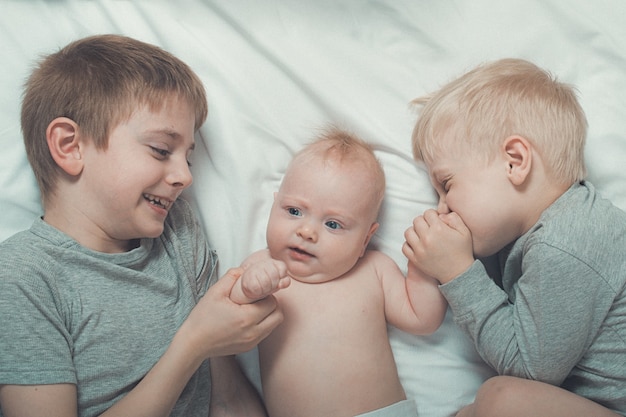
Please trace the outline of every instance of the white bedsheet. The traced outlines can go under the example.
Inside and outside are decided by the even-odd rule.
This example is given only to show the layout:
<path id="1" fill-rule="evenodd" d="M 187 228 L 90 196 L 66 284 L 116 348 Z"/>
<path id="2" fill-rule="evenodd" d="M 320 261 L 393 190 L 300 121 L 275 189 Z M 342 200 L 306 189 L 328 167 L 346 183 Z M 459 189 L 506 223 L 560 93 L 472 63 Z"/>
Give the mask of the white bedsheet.
<path id="1" fill-rule="evenodd" d="M 3 0 L 0 13 L 0 49 L 3 64 L 0 84 L 0 240 L 28 226 L 41 212 L 37 188 L 25 157 L 19 126 L 20 89 L 36 58 L 80 37 L 98 33 L 120 33 L 162 46 L 187 62 L 200 75 L 207 89 L 210 108 L 209 119 L 199 132 L 193 163 L 195 182 L 186 196 L 194 201 L 213 246 L 219 251 L 222 269 L 238 264 L 250 252 L 264 246 L 264 228 L 272 198 L 291 155 L 315 135 L 316 130 L 330 121 L 352 130 L 375 144 L 387 174 L 388 188 L 374 245 L 392 256 L 402 267 L 406 263 L 401 254 L 402 234 L 415 215 L 434 205 L 436 200 L 423 171 L 410 157 L 410 134 L 416 115 L 408 107 L 409 100 L 428 92 L 483 61 L 506 57 L 528 58 L 577 86 L 590 124 L 587 152 L 589 179 L 621 208 L 626 209 L 626 137 L 626 2 L 615 0 L 592 2 L 585 0 L 426 1 L 408 0 L 186 0 L 178 2 L 148 0 L 128 1 L 123 0 L 53 1 Z M 420 414 L 427 417 L 448 416 L 472 399 L 479 384 L 492 373 L 480 361 L 469 342 L 448 318 L 440 330 L 431 337 L 413 337 L 392 329 L 391 337 L 401 377 L 409 396 L 416 399 Z M 256 380 L 255 357 L 253 353 L 241 357 L 250 375 Z"/>

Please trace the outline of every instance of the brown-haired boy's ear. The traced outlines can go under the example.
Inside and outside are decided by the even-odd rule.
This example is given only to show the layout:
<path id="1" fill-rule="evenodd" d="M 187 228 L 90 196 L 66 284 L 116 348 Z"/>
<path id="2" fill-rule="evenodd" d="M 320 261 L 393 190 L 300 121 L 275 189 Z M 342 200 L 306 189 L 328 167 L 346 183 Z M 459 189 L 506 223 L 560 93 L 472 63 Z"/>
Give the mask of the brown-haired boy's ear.
<path id="1" fill-rule="evenodd" d="M 57 165 L 63 169 L 68 174 L 72 176 L 78 175 L 82 172 L 83 166 L 82 152 L 78 124 L 71 119 L 64 117 L 58 117 L 49 124 L 46 133 L 47 142 L 51 154 Z"/>
<path id="2" fill-rule="evenodd" d="M 507 164 L 507 174 L 511 182 L 516 186 L 522 185 L 526 180 L 530 172 L 532 164 L 532 146 L 528 140 L 520 136 L 511 136 L 506 138 L 503 144 L 503 148 Z"/>

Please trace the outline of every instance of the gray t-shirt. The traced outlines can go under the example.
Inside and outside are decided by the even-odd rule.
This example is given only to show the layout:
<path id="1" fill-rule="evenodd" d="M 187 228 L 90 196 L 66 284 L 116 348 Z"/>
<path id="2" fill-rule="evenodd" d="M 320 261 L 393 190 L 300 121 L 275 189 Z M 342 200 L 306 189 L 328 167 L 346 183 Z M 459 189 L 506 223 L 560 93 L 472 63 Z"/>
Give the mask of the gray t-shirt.
<path id="1" fill-rule="evenodd" d="M 203 233 L 187 202 L 180 200 L 173 205 L 165 223 L 164 233 L 158 239 L 142 239 L 139 247 L 126 253 L 114 254 L 99 253 L 86 248 L 40 219 L 36 220 L 29 230 L 18 233 L 0 244 L 0 384 L 42 384 L 71 383 L 77 385 L 79 416 L 94 416 L 103 412 L 131 390 L 161 357 L 177 330 L 206 290 L 217 261 L 215 253 L 210 250 Z M 174 409 L 173 416 L 207 416 L 210 398 L 210 372 L 207 360 L 191 379 Z"/>
<path id="2" fill-rule="evenodd" d="M 484 264 L 477 260 L 469 270 L 441 288 L 451 307 L 455 320 L 472 338 L 480 354 L 498 373 L 539 380 L 564 387 L 568 390 L 595 401 L 624 415 L 626 410 L 626 214 L 598 195 L 592 184 L 584 182 L 575 184 L 544 212 L 537 223 L 527 233 L 498 255 L 497 266 L 490 279 Z"/>

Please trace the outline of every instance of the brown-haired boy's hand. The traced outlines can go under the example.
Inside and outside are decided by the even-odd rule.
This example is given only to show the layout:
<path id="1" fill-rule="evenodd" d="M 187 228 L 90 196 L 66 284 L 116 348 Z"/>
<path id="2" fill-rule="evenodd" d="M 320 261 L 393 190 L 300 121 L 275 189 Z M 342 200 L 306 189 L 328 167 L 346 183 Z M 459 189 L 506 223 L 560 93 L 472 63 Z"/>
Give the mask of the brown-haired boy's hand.
<path id="1" fill-rule="evenodd" d="M 176 337 L 181 337 L 186 340 L 187 346 L 191 349 L 190 353 L 201 360 L 211 357 L 236 354 L 248 351 L 270 334 L 272 330 L 282 322 L 283 317 L 273 296 L 269 296 L 252 304 L 237 304 L 230 299 L 230 291 L 243 272 L 243 268 L 232 268 L 208 290 L 192 311 L 179 330 Z"/>
<path id="2" fill-rule="evenodd" d="M 471 233 L 459 216 L 455 212 L 440 214 L 435 210 L 429 209 L 424 214 L 415 218 L 412 226 L 405 231 L 405 243 L 402 250 L 404 255 L 422 272 L 437 279 L 441 284 L 449 282 L 469 268 L 474 261 Z"/>

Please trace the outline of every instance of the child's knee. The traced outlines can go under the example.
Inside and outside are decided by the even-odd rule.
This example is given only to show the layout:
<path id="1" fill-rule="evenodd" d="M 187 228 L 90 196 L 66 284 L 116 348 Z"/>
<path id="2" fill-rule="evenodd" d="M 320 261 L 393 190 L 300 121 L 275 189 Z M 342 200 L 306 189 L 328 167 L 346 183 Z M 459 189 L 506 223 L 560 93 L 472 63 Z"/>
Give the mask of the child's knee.
<path id="1" fill-rule="evenodd" d="M 523 392 L 518 385 L 519 379 L 507 376 L 497 376 L 491 378 L 484 382 L 477 392 L 473 408 L 475 415 L 483 417 L 500 417 L 508 415 L 508 411 L 515 407 L 522 398 Z"/>

